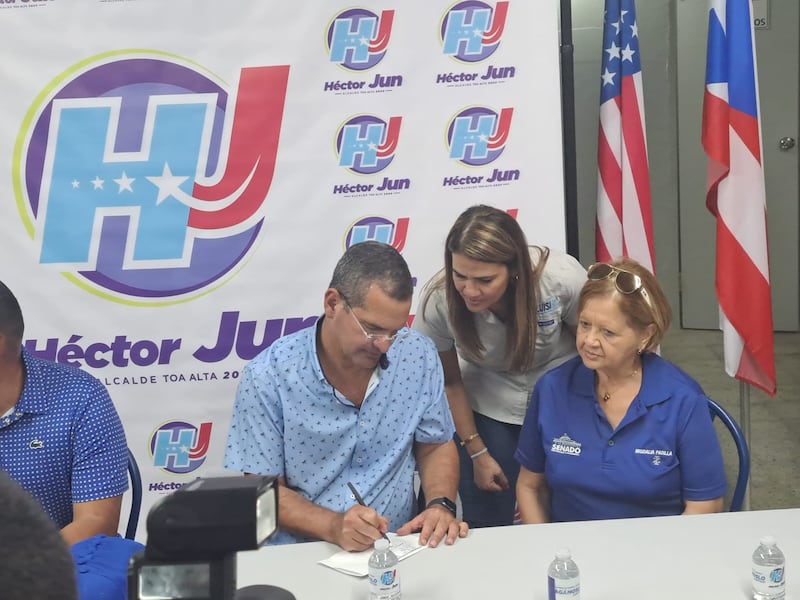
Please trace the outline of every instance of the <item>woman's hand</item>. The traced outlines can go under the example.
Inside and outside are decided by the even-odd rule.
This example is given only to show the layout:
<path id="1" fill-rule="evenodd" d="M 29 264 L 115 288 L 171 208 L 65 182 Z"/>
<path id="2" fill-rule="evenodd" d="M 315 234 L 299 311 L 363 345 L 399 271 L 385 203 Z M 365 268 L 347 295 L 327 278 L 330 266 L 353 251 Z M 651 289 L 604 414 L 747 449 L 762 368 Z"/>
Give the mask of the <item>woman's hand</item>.
<path id="1" fill-rule="evenodd" d="M 490 492 L 501 492 L 509 489 L 509 483 L 507 478 L 500 466 L 490 454 L 487 452 L 473 459 L 473 479 L 475 484 L 480 490 Z"/>

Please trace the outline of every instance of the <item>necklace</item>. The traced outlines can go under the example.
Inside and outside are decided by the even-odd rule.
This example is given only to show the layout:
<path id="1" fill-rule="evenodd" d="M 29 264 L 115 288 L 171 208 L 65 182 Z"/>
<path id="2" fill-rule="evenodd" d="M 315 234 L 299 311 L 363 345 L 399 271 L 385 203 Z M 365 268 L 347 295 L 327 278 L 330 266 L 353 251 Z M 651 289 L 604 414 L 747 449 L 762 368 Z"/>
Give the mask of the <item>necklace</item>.
<path id="1" fill-rule="evenodd" d="M 638 368 L 633 370 L 633 371 L 623 383 L 618 387 L 616 391 L 619 391 L 626 383 L 627 379 L 635 377 L 638 374 L 639 370 Z M 603 402 L 608 402 L 611 398 L 612 394 L 606 389 L 602 397 Z"/>

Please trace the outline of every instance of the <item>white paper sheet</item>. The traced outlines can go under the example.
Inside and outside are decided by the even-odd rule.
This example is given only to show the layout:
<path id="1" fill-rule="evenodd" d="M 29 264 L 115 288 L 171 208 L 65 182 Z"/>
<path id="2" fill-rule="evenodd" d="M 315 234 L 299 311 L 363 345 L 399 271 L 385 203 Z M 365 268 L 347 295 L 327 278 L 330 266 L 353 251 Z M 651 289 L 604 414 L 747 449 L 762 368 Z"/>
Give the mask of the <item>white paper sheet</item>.
<path id="1" fill-rule="evenodd" d="M 374 549 L 369 549 L 359 552 L 339 551 L 328 558 L 322 560 L 318 563 L 332 568 L 342 573 L 359 577 L 365 577 L 368 573 L 368 560 Z M 412 534 L 404 536 L 399 536 L 391 532 L 387 534 L 390 541 L 390 549 L 397 555 L 399 562 L 427 547 L 419 544 L 418 538 L 419 534 Z"/>

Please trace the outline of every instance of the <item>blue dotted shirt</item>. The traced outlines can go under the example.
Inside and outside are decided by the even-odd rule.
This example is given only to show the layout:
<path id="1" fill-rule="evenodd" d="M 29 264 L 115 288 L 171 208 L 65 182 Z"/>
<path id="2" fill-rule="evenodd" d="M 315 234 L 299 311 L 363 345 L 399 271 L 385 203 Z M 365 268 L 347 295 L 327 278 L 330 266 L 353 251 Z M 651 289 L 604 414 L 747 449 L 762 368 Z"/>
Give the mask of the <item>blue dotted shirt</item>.
<path id="1" fill-rule="evenodd" d="M 25 372 L 25 382 L 22 394 L 13 411 L 0 420 L 0 468 L 41 503 L 46 512 L 59 527 L 67 526 L 73 519 L 73 503 L 92 501 L 122 495 L 128 486 L 127 469 L 127 446 L 122 424 L 105 387 L 95 378 L 82 370 L 33 357 L 23 348 L 22 355 Z"/>
<path id="2" fill-rule="evenodd" d="M 444 443 L 453 439 L 454 427 L 443 387 L 443 376 L 437 352 L 429 339 L 414 331 L 392 344 L 387 355 L 391 363 L 386 371 L 377 370 L 377 381 L 359 409 L 344 400 L 337 400 L 320 367 L 316 350 L 316 327 L 310 327 L 276 341 L 245 367 L 237 392 L 225 456 L 225 467 L 243 472 L 286 477 L 287 486 L 316 504 L 342 513 L 356 503 L 346 484 L 352 482 L 367 504 L 389 519 L 393 531 L 414 516 L 413 474 L 416 466 L 413 451 L 413 443 Z M 284 543 L 306 540 L 280 531 L 269 543 Z"/>
<path id="3" fill-rule="evenodd" d="M 548 372 L 538 381 L 521 433 L 515 456 L 522 466 L 535 473 L 544 473 L 551 495 L 551 517 L 553 521 L 567 521 L 673 515 L 683 513 L 685 501 L 706 501 L 724 496 L 727 490 L 723 461 L 717 436 L 712 424 L 706 396 L 696 382 L 674 365 L 654 354 L 642 355 L 642 383 L 640 391 L 617 428 L 613 430 L 595 398 L 594 371 L 586 368 L 579 356 Z"/>

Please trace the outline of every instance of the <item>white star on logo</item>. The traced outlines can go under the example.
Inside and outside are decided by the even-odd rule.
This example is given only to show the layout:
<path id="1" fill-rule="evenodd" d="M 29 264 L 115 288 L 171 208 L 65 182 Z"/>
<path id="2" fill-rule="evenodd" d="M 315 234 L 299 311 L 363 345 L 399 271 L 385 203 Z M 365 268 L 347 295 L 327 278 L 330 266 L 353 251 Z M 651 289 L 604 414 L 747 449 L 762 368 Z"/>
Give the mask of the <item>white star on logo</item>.
<path id="1" fill-rule="evenodd" d="M 80 185 L 79 181 L 77 180 L 73 180 L 71 183 L 72 188 L 74 189 L 78 189 Z"/>
<path id="2" fill-rule="evenodd" d="M 155 185 L 159 190 L 158 196 L 156 202 L 157 205 L 161 203 L 166 199 L 171 196 L 177 197 L 185 194 L 180 189 L 180 185 L 190 177 L 184 176 L 174 176 L 171 171 L 168 164 L 165 162 L 161 177 L 146 177 L 146 179 Z"/>
<path id="3" fill-rule="evenodd" d="M 100 176 L 96 176 L 91 182 L 93 185 L 94 190 L 103 189 L 104 181 L 98 177 Z"/>
<path id="4" fill-rule="evenodd" d="M 135 178 L 129 178 L 123 170 L 121 178 L 115 179 L 113 180 L 119 185 L 119 194 L 126 190 L 130 192 L 133 192 L 131 185 L 135 180 Z"/>

